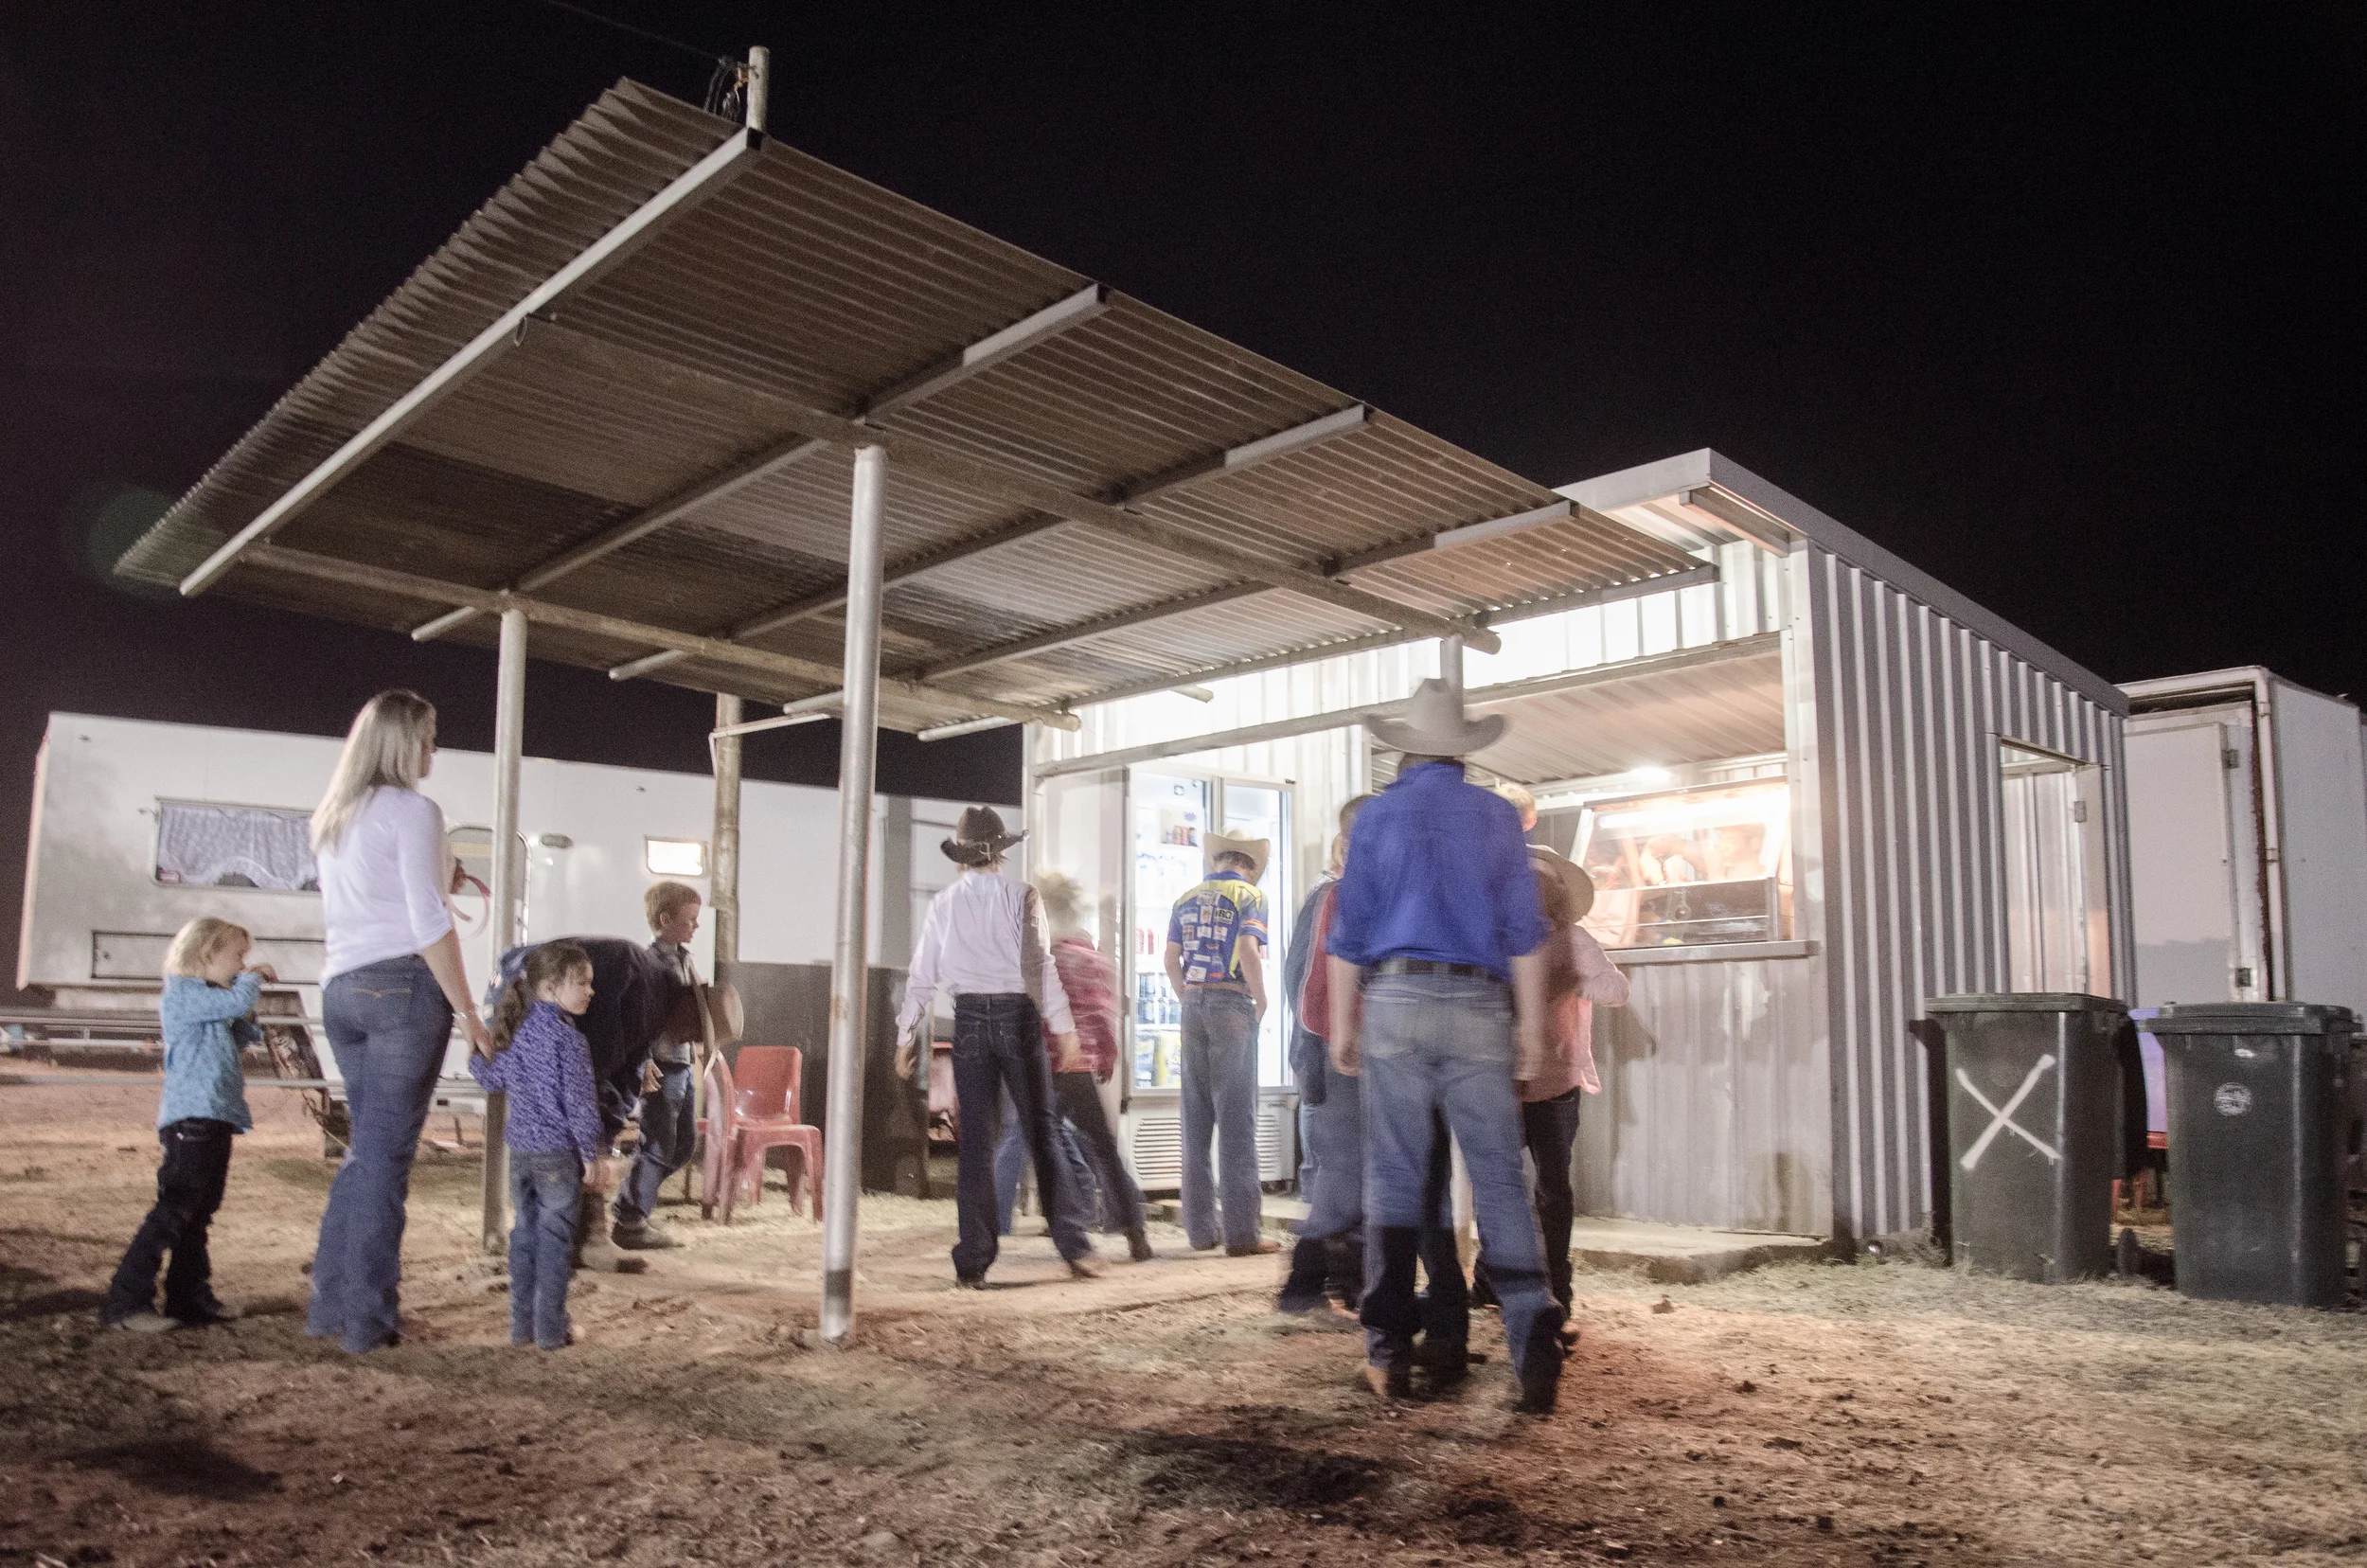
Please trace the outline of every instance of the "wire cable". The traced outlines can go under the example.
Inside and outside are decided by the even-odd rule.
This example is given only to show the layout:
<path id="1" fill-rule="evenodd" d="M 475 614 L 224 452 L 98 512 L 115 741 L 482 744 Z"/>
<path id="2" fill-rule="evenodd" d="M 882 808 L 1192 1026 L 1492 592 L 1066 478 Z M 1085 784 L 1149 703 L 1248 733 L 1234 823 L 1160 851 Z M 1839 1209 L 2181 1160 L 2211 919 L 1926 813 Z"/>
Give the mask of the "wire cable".
<path id="1" fill-rule="evenodd" d="M 541 0 L 543 4 L 682 52 L 717 65 L 719 79 L 726 68 L 736 74 L 741 63 L 734 57 L 686 43 L 562 0 Z M 714 97 L 714 86 L 710 84 L 710 98 Z"/>

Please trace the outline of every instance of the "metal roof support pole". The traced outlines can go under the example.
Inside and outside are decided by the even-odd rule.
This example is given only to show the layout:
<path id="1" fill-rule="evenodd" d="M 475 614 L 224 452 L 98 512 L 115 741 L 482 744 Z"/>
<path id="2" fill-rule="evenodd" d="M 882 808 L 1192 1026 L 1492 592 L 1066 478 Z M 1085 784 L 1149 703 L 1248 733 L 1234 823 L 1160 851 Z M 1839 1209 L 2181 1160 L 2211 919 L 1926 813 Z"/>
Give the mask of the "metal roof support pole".
<path id="1" fill-rule="evenodd" d="M 1440 679 L 1444 680 L 1459 705 L 1464 696 L 1464 640 L 1458 636 L 1451 636 L 1440 640 L 1438 654 Z"/>
<path id="2" fill-rule="evenodd" d="M 524 610 L 509 607 L 501 613 L 498 652 L 490 911 L 493 962 L 521 940 L 520 919 L 525 865 L 519 844 L 525 683 L 528 623 Z M 507 1097 L 497 1091 L 487 1094 L 484 1126 L 485 1149 L 482 1198 L 483 1249 L 498 1256 L 507 1247 L 506 1144 L 503 1135 Z"/>
<path id="3" fill-rule="evenodd" d="M 751 132 L 765 132 L 769 94 L 769 49 L 761 45 L 750 47 L 744 71 L 745 125 Z"/>
<path id="4" fill-rule="evenodd" d="M 866 946 L 867 890 L 877 740 L 876 725 L 883 588 L 883 509 L 885 451 L 866 444 L 855 452 L 845 617 L 843 729 L 839 776 L 840 830 L 835 941 L 833 947 L 823 1195 L 824 1215 L 822 1338 L 828 1344 L 844 1345 L 854 1327 L 853 1275 L 857 1239 L 868 973 Z"/>
<path id="5" fill-rule="evenodd" d="M 711 744 L 714 795 L 710 878 L 710 916 L 715 980 L 726 979 L 727 967 L 738 963 L 739 926 L 739 858 L 741 782 L 741 738 L 736 727 L 742 722 L 742 698 L 721 693 L 716 697 L 715 735 Z"/>

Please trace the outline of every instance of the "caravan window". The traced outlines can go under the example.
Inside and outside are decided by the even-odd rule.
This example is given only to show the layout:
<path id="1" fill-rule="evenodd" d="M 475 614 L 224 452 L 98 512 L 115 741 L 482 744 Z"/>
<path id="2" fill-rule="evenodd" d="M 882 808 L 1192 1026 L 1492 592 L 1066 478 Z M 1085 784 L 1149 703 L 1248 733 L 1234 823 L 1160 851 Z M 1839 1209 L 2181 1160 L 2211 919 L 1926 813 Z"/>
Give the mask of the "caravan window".
<path id="1" fill-rule="evenodd" d="M 317 892 L 318 871 L 310 842 L 310 812 L 305 811 L 192 802 L 159 801 L 154 876 L 159 884 Z"/>

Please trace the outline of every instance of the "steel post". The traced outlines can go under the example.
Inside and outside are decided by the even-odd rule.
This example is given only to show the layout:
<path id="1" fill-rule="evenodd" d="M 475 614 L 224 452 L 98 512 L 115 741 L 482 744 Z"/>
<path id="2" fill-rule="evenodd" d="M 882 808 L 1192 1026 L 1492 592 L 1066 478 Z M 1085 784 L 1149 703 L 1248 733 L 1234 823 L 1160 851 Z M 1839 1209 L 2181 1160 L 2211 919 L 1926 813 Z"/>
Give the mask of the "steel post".
<path id="1" fill-rule="evenodd" d="M 867 891 L 874 785 L 883 561 L 882 526 L 885 454 L 880 446 L 863 446 L 855 454 L 845 621 L 843 726 L 839 779 L 840 824 L 835 938 L 833 948 L 824 1175 L 823 1296 L 820 1327 L 825 1343 L 843 1344 L 854 1327 L 853 1274 L 857 1241 L 867 993 Z"/>
<path id="2" fill-rule="evenodd" d="M 525 866 L 519 844 L 519 806 L 528 621 L 524 610 L 507 609 L 500 617 L 494 761 L 494 803 L 491 837 L 490 943 L 493 961 L 520 940 L 519 919 Z M 505 1096 L 496 1091 L 486 1096 L 484 1169 L 482 1199 L 483 1245 L 488 1253 L 499 1255 L 507 1247 L 506 1146 L 504 1142 Z"/>
<path id="3" fill-rule="evenodd" d="M 749 130 L 761 133 L 765 130 L 769 97 L 769 49 L 761 45 L 750 48 L 745 67 L 744 81 L 744 123 Z"/>
<path id="4" fill-rule="evenodd" d="M 1465 640 L 1457 635 L 1440 639 L 1438 658 L 1440 678 L 1445 682 L 1458 703 L 1462 702 L 1465 690 L 1464 668 Z"/>
<path id="5" fill-rule="evenodd" d="M 710 924 L 715 979 L 723 979 L 727 967 L 738 962 L 740 915 L 739 885 L 741 778 L 741 737 L 732 729 L 742 722 L 743 703 L 738 695 L 718 694 L 715 704 L 715 736 L 711 743 L 714 793 L 708 917 Z"/>

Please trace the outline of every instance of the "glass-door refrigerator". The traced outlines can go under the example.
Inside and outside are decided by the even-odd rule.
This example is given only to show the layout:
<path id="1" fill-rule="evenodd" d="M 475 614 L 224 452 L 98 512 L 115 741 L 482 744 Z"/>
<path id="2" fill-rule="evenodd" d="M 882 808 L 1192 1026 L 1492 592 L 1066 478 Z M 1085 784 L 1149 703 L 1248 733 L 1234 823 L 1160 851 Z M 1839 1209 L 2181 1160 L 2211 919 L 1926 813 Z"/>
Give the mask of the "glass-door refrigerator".
<path id="1" fill-rule="evenodd" d="M 1148 1190 L 1173 1190 L 1180 1173 L 1181 1006 L 1165 970 L 1170 914 L 1177 900 L 1207 876 L 1205 836 L 1212 828 L 1231 837 L 1267 840 L 1272 847 L 1259 885 L 1269 904 L 1266 970 L 1270 1005 L 1260 1029 L 1258 1141 L 1263 1180 L 1288 1181 L 1297 1160 L 1286 1051 L 1289 1009 L 1281 980 L 1293 907 L 1290 785 L 1194 771 L 1130 769 L 1125 781 L 1127 950 L 1123 973 L 1131 1077 L 1123 1137 L 1142 1185 Z"/>

